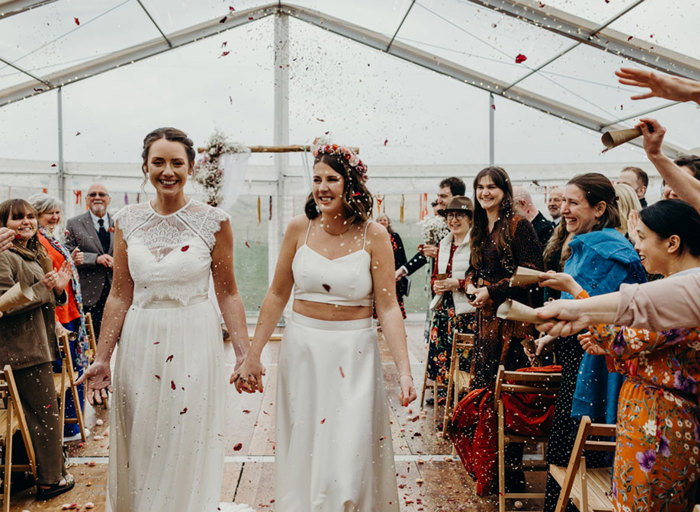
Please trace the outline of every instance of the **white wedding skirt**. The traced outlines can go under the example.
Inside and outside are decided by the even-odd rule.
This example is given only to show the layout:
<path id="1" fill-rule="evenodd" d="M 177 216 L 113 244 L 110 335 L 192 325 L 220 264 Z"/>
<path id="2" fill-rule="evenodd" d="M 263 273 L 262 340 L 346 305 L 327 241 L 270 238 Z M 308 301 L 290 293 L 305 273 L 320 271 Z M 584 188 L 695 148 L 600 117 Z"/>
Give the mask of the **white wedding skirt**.
<path id="1" fill-rule="evenodd" d="M 376 335 L 370 319 L 350 321 L 330 321 L 316 320 L 293 313 L 282 342 L 278 370 L 276 421 L 276 510 L 284 512 L 391 512 L 399 510 L 389 416 Z"/>
<path id="2" fill-rule="evenodd" d="M 145 308 L 131 306 L 126 317 L 118 348 L 113 380 L 114 390 L 110 413 L 110 446 L 107 511 L 118 512 L 215 512 L 219 508 L 224 461 L 224 414 L 226 386 L 223 345 L 219 321 L 212 305 L 207 299 L 188 306 L 182 306 L 173 301 L 162 301 Z"/>

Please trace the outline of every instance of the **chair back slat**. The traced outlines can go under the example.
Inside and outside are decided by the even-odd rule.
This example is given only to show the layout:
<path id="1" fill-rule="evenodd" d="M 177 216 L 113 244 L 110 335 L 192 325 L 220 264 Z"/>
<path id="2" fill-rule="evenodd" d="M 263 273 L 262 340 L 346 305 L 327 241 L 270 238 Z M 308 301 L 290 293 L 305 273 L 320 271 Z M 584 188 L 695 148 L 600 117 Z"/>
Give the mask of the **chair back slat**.
<path id="1" fill-rule="evenodd" d="M 32 473 L 36 476 L 36 462 L 35 453 L 32 441 L 29 434 L 29 430 L 19 394 L 12 370 L 10 365 L 5 365 L 2 371 L 3 379 L 8 389 L 9 395 L 9 401 L 12 405 L 13 411 L 17 418 L 29 461 Z"/>

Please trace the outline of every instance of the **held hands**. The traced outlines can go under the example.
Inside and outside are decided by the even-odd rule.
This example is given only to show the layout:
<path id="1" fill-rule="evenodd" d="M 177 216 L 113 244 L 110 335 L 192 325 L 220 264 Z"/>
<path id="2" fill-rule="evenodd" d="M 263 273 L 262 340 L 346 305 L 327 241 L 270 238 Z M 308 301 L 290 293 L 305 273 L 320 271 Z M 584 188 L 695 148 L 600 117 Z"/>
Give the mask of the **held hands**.
<path id="1" fill-rule="evenodd" d="M 572 300 L 555 300 L 547 303 L 542 307 L 536 309 L 537 315 L 546 322 L 536 326 L 541 332 L 545 332 L 554 337 L 563 337 L 572 335 L 586 328 L 594 323 L 585 312 L 581 310 L 579 305 L 582 301 Z"/>
<path id="2" fill-rule="evenodd" d="M 5 227 L 0 227 L 0 253 L 7 249 L 11 247 L 16 234 L 13 230 Z"/>
<path id="3" fill-rule="evenodd" d="M 453 291 L 459 288 L 459 280 L 455 278 L 448 278 L 441 280 L 436 280 L 433 284 L 433 291 L 437 294 L 442 294 L 448 291 Z"/>
<path id="4" fill-rule="evenodd" d="M 96 259 L 96 263 L 104 266 L 108 268 L 112 268 L 113 266 L 113 257 L 107 254 L 100 254 Z"/>
<path id="5" fill-rule="evenodd" d="M 76 386 L 87 381 L 86 389 L 86 393 L 88 400 L 91 405 L 98 404 L 102 404 L 104 400 L 108 398 L 108 392 L 112 393 L 111 376 L 111 370 L 108 362 L 102 362 L 94 361 L 87 369 L 75 382 Z"/>
<path id="6" fill-rule="evenodd" d="M 236 390 L 239 394 L 243 391 L 250 393 L 254 393 L 257 391 L 263 392 L 263 380 L 262 378 L 265 374 L 265 369 L 258 358 L 255 360 L 247 356 L 245 360 L 230 377 L 230 383 L 235 385 Z"/>
<path id="7" fill-rule="evenodd" d="M 606 351 L 596 342 L 596 340 L 590 332 L 585 332 L 578 335 L 578 339 L 584 351 L 591 355 L 606 355 Z"/>
<path id="8" fill-rule="evenodd" d="M 406 374 L 399 377 L 399 383 L 401 390 L 401 402 L 404 407 L 409 406 L 407 405 L 417 399 L 417 393 L 414 385 L 413 380 L 411 375 Z"/>
<path id="9" fill-rule="evenodd" d="M 575 297 L 584 289 L 568 274 L 562 272 L 548 271 L 549 272 L 544 272 L 539 275 L 539 287 L 546 287 L 569 293 Z"/>
<path id="10" fill-rule="evenodd" d="M 482 287 L 468 290 L 468 292 L 474 295 L 473 299 L 468 301 L 471 305 L 477 308 L 481 308 L 486 302 L 490 297 L 487 287 Z"/>
<path id="11" fill-rule="evenodd" d="M 418 250 L 424 255 L 422 256 L 433 258 L 437 257 L 437 247 L 433 245 L 427 244 L 421 244 L 423 245 L 419 245 L 419 249 Z"/>
<path id="12" fill-rule="evenodd" d="M 71 258 L 76 265 L 82 265 L 84 261 L 84 256 L 82 252 L 77 246 L 72 252 L 71 254 Z"/>

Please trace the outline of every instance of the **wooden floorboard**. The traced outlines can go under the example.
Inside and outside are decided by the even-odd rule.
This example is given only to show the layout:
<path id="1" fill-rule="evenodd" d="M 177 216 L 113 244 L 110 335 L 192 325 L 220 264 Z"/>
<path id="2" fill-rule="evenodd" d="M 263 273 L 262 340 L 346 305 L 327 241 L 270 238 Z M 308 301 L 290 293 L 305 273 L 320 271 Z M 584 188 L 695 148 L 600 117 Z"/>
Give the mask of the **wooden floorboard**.
<path id="1" fill-rule="evenodd" d="M 475 495 L 473 482 L 466 474 L 460 461 L 449 457 L 452 452 L 451 444 L 439 435 L 433 424 L 432 408 L 420 411 L 417 401 L 404 408 L 401 403 L 396 370 L 386 343 L 380 334 L 380 351 L 389 403 L 393 442 L 396 458 L 397 482 L 401 512 L 477 510 L 491 512 L 497 509 L 496 498 L 481 498 Z M 262 360 L 267 369 L 264 394 L 237 394 L 232 385 L 227 393 L 226 416 L 226 460 L 221 500 L 247 503 L 257 510 L 274 510 L 274 433 L 275 391 L 280 342 L 270 342 L 264 350 Z M 86 421 L 91 432 L 87 442 L 69 442 L 69 456 L 77 463 L 70 469 L 77 481 L 75 489 L 49 502 L 37 503 L 33 500 L 34 490 L 13 496 L 11 512 L 60 510 L 63 503 L 78 503 L 83 511 L 85 503 L 94 502 L 96 512 L 105 511 L 107 464 L 109 441 L 108 410 L 88 407 Z M 426 353 L 422 322 L 407 325 L 408 345 L 412 373 L 420 396 Z M 232 371 L 231 351 L 227 350 L 228 362 Z M 85 465 L 86 458 L 96 461 L 94 465 Z M 97 425 L 97 419 L 102 420 L 102 425 Z M 439 456 L 435 461 L 430 456 Z"/>

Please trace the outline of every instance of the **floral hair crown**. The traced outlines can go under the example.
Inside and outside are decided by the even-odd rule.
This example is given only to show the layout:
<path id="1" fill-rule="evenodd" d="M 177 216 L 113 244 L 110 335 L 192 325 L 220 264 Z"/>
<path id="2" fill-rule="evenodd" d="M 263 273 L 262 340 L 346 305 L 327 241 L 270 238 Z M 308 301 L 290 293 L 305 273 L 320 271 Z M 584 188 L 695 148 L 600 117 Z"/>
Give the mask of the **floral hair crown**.
<path id="1" fill-rule="evenodd" d="M 357 155 L 349 148 L 335 144 L 326 143 L 318 138 L 314 140 L 312 148 L 312 153 L 315 158 L 322 154 L 335 155 L 341 156 L 349 166 L 355 169 L 359 174 L 363 182 L 368 180 L 367 168 Z"/>

